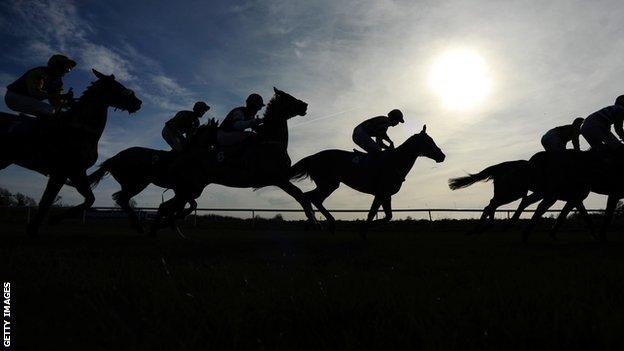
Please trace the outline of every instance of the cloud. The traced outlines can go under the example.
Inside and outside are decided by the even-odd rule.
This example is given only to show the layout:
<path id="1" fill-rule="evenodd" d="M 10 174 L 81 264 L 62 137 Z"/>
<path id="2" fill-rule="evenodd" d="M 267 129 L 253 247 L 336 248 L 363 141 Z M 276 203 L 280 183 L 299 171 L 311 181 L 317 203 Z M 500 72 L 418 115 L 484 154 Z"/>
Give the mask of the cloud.
<path id="1" fill-rule="evenodd" d="M 624 41 L 619 40 L 624 9 L 617 1 L 591 2 L 557 0 L 546 3 L 525 1 L 509 2 L 475 1 L 402 1 L 382 0 L 336 1 L 276 0 L 196 5 L 192 11 L 207 14 L 202 22 L 167 26 L 162 16 L 178 19 L 190 6 L 173 4 L 165 9 L 149 8 L 142 17 L 118 11 L 119 23 L 137 22 L 134 28 L 149 36 L 158 28 L 158 35 L 176 33 L 149 43 L 133 41 L 123 33 L 116 33 L 115 40 L 101 41 L 101 27 L 83 19 L 98 20 L 98 14 L 84 17 L 88 4 L 40 1 L 3 2 L 0 17 L 1 35 L 21 38 L 17 45 L 27 53 L 27 64 L 44 61 L 50 53 L 64 50 L 80 59 L 82 64 L 97 65 L 125 80 L 146 103 L 141 117 L 124 124 L 112 118 L 101 143 L 103 156 L 133 145 L 163 146 L 159 129 L 174 110 L 189 108 L 198 95 L 206 99 L 215 111 L 225 111 L 241 102 L 250 91 L 259 91 L 267 100 L 274 85 L 309 103 L 309 114 L 291 121 L 289 152 L 293 161 L 327 148 L 352 149 L 351 129 L 366 118 L 387 113 L 391 108 L 402 108 L 407 123 L 388 132 L 397 145 L 426 124 L 430 133 L 449 158 L 434 168 L 430 160 L 418 160 L 401 193 L 396 195 L 394 207 L 457 203 L 460 207 L 486 204 L 491 186 L 450 193 L 444 179 L 506 160 L 527 158 L 540 148 L 539 139 L 544 131 L 608 104 L 620 93 L 624 70 L 619 57 L 624 48 Z M 490 66 L 495 81 L 490 100 L 479 109 L 460 112 L 446 111 L 426 84 L 430 67 L 442 51 L 459 46 L 472 48 L 481 53 Z M 269 206 L 287 196 L 275 189 L 259 192 L 212 187 L 202 197 L 201 205 L 246 206 Z M 371 198 L 344 187 L 328 200 L 329 207 L 353 207 L 354 203 L 368 203 Z M 201 26 L 206 27 L 206 35 L 184 30 Z M 147 190 L 145 202 L 159 198 Z M 164 71 L 167 64 L 178 71 Z M 25 64 L 20 56 L 12 62 Z M 116 31 L 109 22 L 106 31 Z M 226 11 L 207 11 L 219 7 Z M 151 58 L 146 52 L 159 53 Z"/>
<path id="2" fill-rule="evenodd" d="M 7 11 L 3 17 L 6 30 L 8 26 L 20 28 L 11 32 L 23 39 L 24 48 L 28 53 L 24 56 L 39 64 L 46 61 L 54 53 L 65 53 L 77 59 L 79 68 L 86 71 L 94 68 L 106 74 L 113 74 L 120 80 L 139 91 L 144 93 L 144 97 L 161 108 L 168 110 L 178 108 L 180 99 L 185 99 L 192 94 L 163 72 L 157 61 L 147 57 L 126 42 L 121 42 L 119 46 L 103 45 L 90 38 L 98 32 L 84 18 L 73 1 L 33 0 L 35 1 L 17 1 L 10 5 L 5 5 Z M 148 77 L 139 80 L 139 75 Z M 19 26 L 11 25 L 19 22 Z"/>
<path id="3" fill-rule="evenodd" d="M 89 42 L 83 42 L 80 52 L 81 58 L 81 64 L 84 69 L 94 68 L 105 74 L 114 74 L 117 79 L 121 81 L 127 82 L 136 80 L 136 78 L 131 72 L 133 69 L 131 62 L 124 58 L 118 53 L 101 45 L 99 45 Z"/>

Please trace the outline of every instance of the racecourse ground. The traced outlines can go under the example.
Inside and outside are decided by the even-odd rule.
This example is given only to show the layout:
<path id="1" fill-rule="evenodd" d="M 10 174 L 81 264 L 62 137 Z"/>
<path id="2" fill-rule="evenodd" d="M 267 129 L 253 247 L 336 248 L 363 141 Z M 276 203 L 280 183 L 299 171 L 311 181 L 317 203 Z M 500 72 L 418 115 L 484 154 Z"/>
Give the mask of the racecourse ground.
<path id="1" fill-rule="evenodd" d="M 532 237 L 529 245 L 521 244 L 518 230 L 495 231 L 472 238 L 462 234 L 470 224 L 465 221 L 397 222 L 371 233 L 367 241 L 360 240 L 351 224 L 342 223 L 337 234 L 303 231 L 300 223 L 259 221 L 253 229 L 248 221 L 201 221 L 197 227 L 185 225 L 185 240 L 166 229 L 157 239 L 134 235 L 123 221 L 103 221 L 84 225 L 77 222 L 44 228 L 41 238 L 35 240 L 24 237 L 22 223 L 1 223 L 0 278 L 11 281 L 11 309 L 14 326 L 12 340 L 17 349 L 71 349 L 94 350 L 131 349 L 135 350 L 244 349 L 415 349 L 421 347 L 429 349 L 622 349 L 624 342 L 624 239 L 621 224 L 614 226 L 608 245 L 592 241 L 582 227 L 570 222 L 556 243 L 545 234 L 546 222 Z"/>

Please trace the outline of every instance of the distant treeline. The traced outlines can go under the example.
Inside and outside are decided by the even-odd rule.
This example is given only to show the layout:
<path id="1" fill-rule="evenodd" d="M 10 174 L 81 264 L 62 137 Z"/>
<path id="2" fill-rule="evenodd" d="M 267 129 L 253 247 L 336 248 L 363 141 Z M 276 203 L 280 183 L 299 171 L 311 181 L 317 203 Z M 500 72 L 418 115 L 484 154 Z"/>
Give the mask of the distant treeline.
<path id="1" fill-rule="evenodd" d="M 37 202 L 32 198 L 19 192 L 14 194 L 8 190 L 0 187 L 0 206 L 36 206 Z"/>

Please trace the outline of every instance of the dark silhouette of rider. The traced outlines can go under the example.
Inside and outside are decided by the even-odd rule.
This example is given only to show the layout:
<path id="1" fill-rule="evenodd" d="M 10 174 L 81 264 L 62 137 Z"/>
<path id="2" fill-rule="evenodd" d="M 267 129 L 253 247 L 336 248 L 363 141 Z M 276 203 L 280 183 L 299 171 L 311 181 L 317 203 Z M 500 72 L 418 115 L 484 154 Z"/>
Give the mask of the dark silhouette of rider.
<path id="1" fill-rule="evenodd" d="M 395 109 L 390 111 L 387 116 L 380 116 L 371 118 L 361 123 L 354 129 L 352 137 L 355 144 L 359 146 L 368 153 L 377 153 L 387 149 L 394 149 L 394 144 L 387 134 L 387 129 L 405 122 L 401 110 Z M 384 144 L 384 141 L 388 141 L 388 145 Z"/>
<path id="2" fill-rule="evenodd" d="M 616 98 L 614 105 L 605 107 L 598 111 L 593 113 L 587 117 L 581 127 L 581 133 L 593 149 L 601 149 L 620 150 L 624 149 L 621 140 L 624 140 L 624 130 L 623 126 L 624 120 L 624 95 L 621 95 Z M 613 126 L 618 138 L 611 131 L 611 126 Z"/>
<path id="3" fill-rule="evenodd" d="M 564 151 L 568 142 L 572 142 L 574 150 L 580 151 L 580 144 L 579 139 L 581 131 L 581 126 L 584 120 L 584 119 L 580 117 L 575 119 L 572 124 L 560 126 L 550 129 L 541 139 L 541 143 L 546 151 Z"/>
<path id="4" fill-rule="evenodd" d="M 187 144 L 188 144 L 189 138 L 193 136 L 199 126 L 199 120 L 210 108 L 205 102 L 201 101 L 195 103 L 192 111 L 183 110 L 179 112 L 171 119 L 167 121 L 162 131 L 162 135 L 164 139 L 171 147 L 175 151 L 182 151 Z"/>
<path id="5" fill-rule="evenodd" d="M 256 118 L 256 115 L 265 105 L 262 98 L 259 94 L 253 93 L 247 97 L 245 106 L 237 107 L 229 112 L 219 126 L 218 139 L 218 143 L 221 145 L 231 145 L 243 142 L 244 141 L 255 136 L 255 132 L 246 131 L 246 129 L 257 127 L 261 121 L 260 119 Z"/>
<path id="6" fill-rule="evenodd" d="M 36 67 L 29 70 L 14 82 L 7 86 L 5 98 L 5 103 L 11 110 L 40 117 L 48 117 L 54 115 L 67 102 L 73 99 L 73 92 L 63 93 L 63 84 L 62 77 L 76 66 L 76 62 L 63 55 L 58 54 L 50 57 L 46 66 Z M 43 101 L 47 99 L 49 103 Z"/>

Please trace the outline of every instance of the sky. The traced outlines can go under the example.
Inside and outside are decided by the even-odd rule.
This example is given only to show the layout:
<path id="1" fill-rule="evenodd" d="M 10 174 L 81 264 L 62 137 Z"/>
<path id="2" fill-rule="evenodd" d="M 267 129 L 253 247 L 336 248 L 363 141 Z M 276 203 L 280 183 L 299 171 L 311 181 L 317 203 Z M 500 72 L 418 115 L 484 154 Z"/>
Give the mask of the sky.
<path id="1" fill-rule="evenodd" d="M 449 191 L 446 180 L 507 160 L 526 159 L 541 149 L 540 138 L 548 129 L 585 116 L 613 102 L 623 91 L 621 84 L 624 78 L 623 52 L 624 8 L 619 1 L 403 1 L 381 0 L 341 1 L 330 0 L 200 1 L 3 1 L 0 5 L 0 93 L 27 69 L 44 64 L 52 53 L 64 53 L 77 61 L 79 66 L 66 77 L 65 85 L 80 93 L 93 79 L 90 68 L 113 74 L 143 100 L 143 108 L 135 114 L 109 110 L 109 122 L 100 143 L 98 163 L 133 145 L 168 149 L 161 137 L 162 125 L 179 110 L 190 109 L 196 100 L 205 100 L 212 108 L 207 115 L 221 120 L 230 109 L 242 105 L 248 93 L 256 92 L 269 100 L 274 86 L 309 103 L 308 115 L 291 119 L 289 153 L 293 162 L 327 148 L 352 149 L 351 131 L 360 121 L 400 108 L 407 122 L 388 131 L 397 145 L 427 125 L 427 130 L 447 156 L 444 164 L 420 157 L 393 202 L 393 208 L 482 208 L 492 195 L 492 185 L 486 182 L 461 191 Z M 457 108 L 450 106 L 432 81 L 445 57 L 454 52 L 468 52 L 478 58 L 481 81 L 469 83 L 467 90 L 483 90 L 472 106 Z M 298 204 L 278 188 L 270 187 L 255 191 L 209 185 L 199 200 L 199 207 L 252 207 L 295 208 Z M 45 184 L 45 177 L 13 165 L 0 172 L 0 186 L 39 199 Z M 326 202 L 327 208 L 368 208 L 372 197 L 342 186 Z M 95 189 L 97 206 L 112 206 L 111 194 L 120 188 L 110 177 Z M 140 206 L 159 205 L 163 189 L 151 186 L 135 199 Z M 81 198 L 72 188 L 61 191 L 65 204 L 77 204 Z M 586 202 L 586 207 L 603 208 L 605 197 L 592 195 Z M 312 182 L 297 183 L 305 190 L 313 188 Z M 474 65 L 460 71 L 475 69 Z"/>

